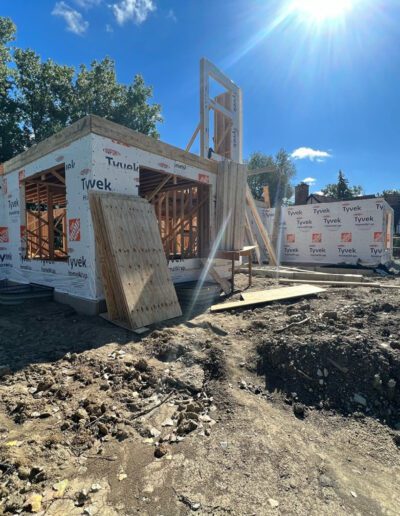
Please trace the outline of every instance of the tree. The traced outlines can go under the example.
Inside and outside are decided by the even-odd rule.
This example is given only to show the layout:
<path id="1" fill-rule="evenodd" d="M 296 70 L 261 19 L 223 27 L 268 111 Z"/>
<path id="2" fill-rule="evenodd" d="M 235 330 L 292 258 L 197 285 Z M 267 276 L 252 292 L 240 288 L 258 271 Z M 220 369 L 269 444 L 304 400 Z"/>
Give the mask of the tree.
<path id="1" fill-rule="evenodd" d="M 325 188 L 322 189 L 322 192 L 325 196 L 334 198 L 340 200 L 344 200 L 359 196 L 363 194 L 363 189 L 360 185 L 356 186 L 349 186 L 349 182 L 347 178 L 345 178 L 344 173 L 340 170 L 339 170 L 337 183 L 328 184 Z"/>
<path id="2" fill-rule="evenodd" d="M 264 173 L 249 176 L 248 181 L 249 186 L 255 199 L 263 200 L 263 187 L 268 185 L 272 207 L 287 201 L 293 194 L 293 188 L 290 183 L 296 173 L 296 169 L 289 155 L 285 150 L 281 149 L 275 157 L 258 152 L 252 154 L 248 162 L 248 167 L 249 171 L 254 171 L 261 168 L 270 168 L 271 172 Z"/>
<path id="3" fill-rule="evenodd" d="M 107 57 L 100 62 L 94 61 L 91 65 L 91 70 L 87 69 L 85 65 L 81 65 L 77 78 L 74 92 L 75 100 L 72 118 L 76 120 L 88 114 L 95 114 L 111 120 L 148 135 L 159 137 L 156 128 L 156 124 L 162 121 L 160 104 L 149 104 L 149 100 L 153 94 L 152 88 L 146 85 L 141 75 L 136 75 L 131 85 L 127 86 L 117 83 L 114 61 Z"/>
<path id="4" fill-rule="evenodd" d="M 11 57 L 11 49 L 9 45 L 14 39 L 16 28 L 11 19 L 0 17 L 0 163 L 9 159 L 16 153 L 20 152 L 24 147 L 24 137 L 23 132 L 19 124 L 19 112 L 18 105 L 13 96 L 14 83 L 14 79 L 12 71 L 10 67 Z"/>
<path id="5" fill-rule="evenodd" d="M 58 131 L 70 123 L 74 93 L 73 79 L 74 75 L 74 68 L 60 65 L 51 60 L 42 62 L 39 55 L 32 50 L 16 49 L 14 53 L 15 71 L 16 98 L 21 112 L 21 120 L 24 130 L 30 136 L 27 145 L 36 143 Z"/>
<path id="6" fill-rule="evenodd" d="M 384 191 L 380 194 L 379 192 L 377 195 L 379 197 L 384 197 L 390 195 L 395 195 L 400 196 L 400 189 L 385 189 L 387 190 L 382 190 Z"/>
<path id="7" fill-rule="evenodd" d="M 14 39 L 16 28 L 10 19 L 0 17 L 0 162 L 6 161 L 26 148 L 46 138 L 87 114 L 95 114 L 154 137 L 158 137 L 157 124 L 162 121 L 160 104 L 150 104 L 153 93 L 152 88 L 146 85 L 141 75 L 136 75 L 132 83 L 128 85 L 118 83 L 116 74 L 114 61 L 107 56 L 101 61 L 93 61 L 89 68 L 84 65 L 80 66 L 78 72 L 72 67 L 58 64 L 50 59 L 43 62 L 38 54 L 32 49 L 13 48 L 9 45 Z"/>

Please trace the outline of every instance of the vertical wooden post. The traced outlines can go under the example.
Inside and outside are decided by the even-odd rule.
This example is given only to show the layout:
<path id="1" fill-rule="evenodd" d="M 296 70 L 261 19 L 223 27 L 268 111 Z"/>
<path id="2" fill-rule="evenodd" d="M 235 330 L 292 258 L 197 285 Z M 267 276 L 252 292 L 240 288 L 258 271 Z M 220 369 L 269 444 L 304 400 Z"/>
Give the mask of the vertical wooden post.
<path id="1" fill-rule="evenodd" d="M 177 208 L 176 204 L 177 200 L 177 190 L 176 185 L 173 192 L 173 214 L 172 227 L 175 227 L 177 220 Z M 177 252 L 177 242 L 178 236 L 176 235 L 173 241 L 173 253 L 174 257 L 176 256 Z M 174 185 L 178 184 L 177 183 L 177 178 L 178 177 L 174 176 L 173 181 Z"/>
<path id="2" fill-rule="evenodd" d="M 209 137 L 209 108 L 208 104 L 209 92 L 209 79 L 205 69 L 206 67 L 206 61 L 203 57 L 200 62 L 200 154 L 203 158 L 208 156 Z"/>
<path id="3" fill-rule="evenodd" d="M 169 208 L 169 192 L 168 190 L 165 194 L 165 233 L 167 236 L 170 232 Z M 171 240 L 168 241 L 166 250 L 167 254 L 167 259 L 169 260 L 170 258 Z"/>
<path id="4" fill-rule="evenodd" d="M 37 192 L 38 212 L 38 241 L 39 253 L 39 257 L 42 258 L 42 230 L 40 212 L 40 186 L 41 185 L 37 184 Z"/>
<path id="5" fill-rule="evenodd" d="M 54 229 L 53 206 L 53 195 L 48 185 L 47 186 L 47 213 L 48 231 L 49 253 L 49 259 L 53 261 L 55 256 L 54 249 Z"/>
<path id="6" fill-rule="evenodd" d="M 189 252 L 190 256 L 192 256 L 193 248 L 192 250 L 193 242 L 193 226 L 192 228 L 193 220 L 193 216 L 191 215 L 189 219 Z M 189 212 L 191 212 L 193 205 L 193 193 L 192 188 L 194 187 L 189 187 Z"/>

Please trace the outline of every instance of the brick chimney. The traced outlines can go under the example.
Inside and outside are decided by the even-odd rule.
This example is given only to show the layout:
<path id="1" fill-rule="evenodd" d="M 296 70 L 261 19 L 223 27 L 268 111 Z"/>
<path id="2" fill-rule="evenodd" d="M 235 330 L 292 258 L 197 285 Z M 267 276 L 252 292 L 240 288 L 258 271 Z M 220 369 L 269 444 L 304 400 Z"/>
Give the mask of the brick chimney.
<path id="1" fill-rule="evenodd" d="M 295 205 L 303 205 L 307 204 L 307 200 L 309 195 L 309 185 L 303 182 L 301 183 L 295 187 Z"/>

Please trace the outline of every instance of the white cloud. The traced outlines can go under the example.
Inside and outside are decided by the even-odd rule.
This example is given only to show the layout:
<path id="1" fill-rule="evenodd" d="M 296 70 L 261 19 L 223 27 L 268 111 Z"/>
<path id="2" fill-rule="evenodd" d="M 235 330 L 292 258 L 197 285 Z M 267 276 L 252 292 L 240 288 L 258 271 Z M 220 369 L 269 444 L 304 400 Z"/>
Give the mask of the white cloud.
<path id="1" fill-rule="evenodd" d="M 114 15 L 118 23 L 121 25 L 130 20 L 137 24 L 141 24 L 147 19 L 148 15 L 156 9 L 155 5 L 153 0 L 122 0 L 119 2 L 111 5 Z"/>
<path id="2" fill-rule="evenodd" d="M 82 14 L 75 10 L 63 1 L 56 3 L 51 15 L 63 17 L 67 25 L 67 30 L 76 34 L 81 35 L 88 29 L 89 23 L 83 18 Z"/>
<path id="3" fill-rule="evenodd" d="M 313 186 L 316 182 L 317 181 L 316 178 L 311 177 L 307 177 L 303 179 L 302 182 L 307 184 L 311 186 Z"/>
<path id="4" fill-rule="evenodd" d="M 166 17 L 172 21 L 176 23 L 177 22 L 177 18 L 173 10 L 174 9 L 170 9 L 168 12 Z"/>
<path id="5" fill-rule="evenodd" d="M 100 5 L 101 2 L 102 4 L 102 0 L 74 0 L 75 3 L 80 7 L 85 9 L 89 9 L 96 6 Z"/>
<path id="6" fill-rule="evenodd" d="M 316 191 L 318 192 L 313 192 L 314 194 L 319 195 L 323 195 L 325 194 L 321 191 Z"/>
<path id="7" fill-rule="evenodd" d="M 330 153 L 326 151 L 317 150 L 307 147 L 301 147 L 294 150 L 290 156 L 294 159 L 308 159 L 312 161 L 317 160 L 318 162 L 322 162 L 327 158 L 333 157 Z"/>
<path id="8" fill-rule="evenodd" d="M 105 28 L 106 32 L 110 33 L 114 32 L 114 31 L 113 27 L 109 24 L 106 24 Z"/>

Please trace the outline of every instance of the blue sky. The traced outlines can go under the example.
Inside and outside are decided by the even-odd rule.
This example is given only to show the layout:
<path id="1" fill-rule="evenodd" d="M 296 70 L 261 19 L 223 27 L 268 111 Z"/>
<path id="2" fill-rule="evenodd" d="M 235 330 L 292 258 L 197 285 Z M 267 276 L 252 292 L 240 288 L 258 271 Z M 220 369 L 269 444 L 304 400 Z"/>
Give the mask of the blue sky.
<path id="1" fill-rule="evenodd" d="M 199 119 L 199 59 L 204 56 L 211 60 L 242 88 L 244 101 L 244 157 L 255 151 L 274 153 L 283 148 L 293 154 L 298 171 L 296 182 L 310 177 L 313 192 L 335 180 L 340 167 L 353 184 L 361 184 L 368 194 L 387 188 L 400 188 L 400 159 L 398 148 L 400 133 L 400 0 L 250 0 L 0 0 L 0 15 L 11 17 L 18 26 L 17 45 L 34 49 L 45 59 L 50 57 L 58 62 L 76 66 L 109 55 L 116 61 L 118 80 L 129 83 L 135 73 L 142 73 L 146 82 L 154 86 L 154 100 L 162 105 L 165 122 L 159 127 L 162 141 L 185 147 Z M 321 12 L 321 5 L 327 5 L 329 9 Z"/>

